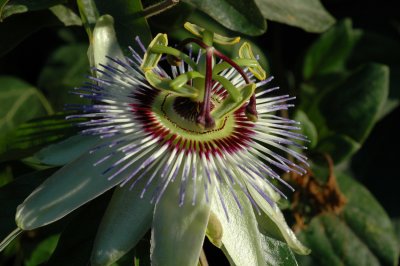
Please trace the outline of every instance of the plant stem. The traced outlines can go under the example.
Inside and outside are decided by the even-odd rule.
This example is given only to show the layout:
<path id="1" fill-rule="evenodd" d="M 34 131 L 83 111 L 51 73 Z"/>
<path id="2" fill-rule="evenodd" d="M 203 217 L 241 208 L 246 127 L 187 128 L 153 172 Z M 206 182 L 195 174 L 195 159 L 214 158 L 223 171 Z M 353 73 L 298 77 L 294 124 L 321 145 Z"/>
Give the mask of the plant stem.
<path id="1" fill-rule="evenodd" d="M 157 15 L 163 12 L 179 3 L 179 0 L 166 0 L 164 1 L 150 6 L 143 10 L 143 16 L 146 18 L 153 17 L 151 16 Z"/>

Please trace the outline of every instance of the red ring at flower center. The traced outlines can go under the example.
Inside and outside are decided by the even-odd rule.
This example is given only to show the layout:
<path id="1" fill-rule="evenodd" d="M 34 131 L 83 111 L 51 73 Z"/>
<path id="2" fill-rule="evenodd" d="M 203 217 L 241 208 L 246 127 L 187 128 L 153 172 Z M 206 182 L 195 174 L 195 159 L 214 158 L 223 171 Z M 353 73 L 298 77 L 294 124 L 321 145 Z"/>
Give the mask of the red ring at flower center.
<path id="1" fill-rule="evenodd" d="M 181 97 L 177 97 L 173 102 L 173 107 L 176 112 L 176 114 L 189 121 L 195 126 L 196 120 L 199 113 L 199 104 L 191 101 L 190 99 Z M 166 102 L 167 98 L 171 96 L 171 94 L 166 94 L 161 105 L 161 110 L 165 118 L 172 123 L 177 127 L 186 132 L 196 134 L 209 134 L 209 133 L 223 130 L 226 124 L 227 117 L 223 121 L 219 128 L 210 129 L 205 131 L 201 129 L 197 130 L 187 128 L 180 125 L 180 124 L 167 114 L 166 109 Z M 178 106 L 177 99 L 181 102 L 180 98 L 188 100 L 184 102 L 186 109 L 186 115 L 185 113 L 185 109 L 182 108 L 182 106 Z M 211 111 L 214 107 L 214 104 L 211 104 Z"/>
<path id="2" fill-rule="evenodd" d="M 223 119 L 218 127 L 205 131 L 197 130 L 189 125 L 196 126 L 196 122 L 190 112 L 194 112 L 191 108 L 196 108 L 195 103 L 192 107 L 188 107 L 188 102 L 181 104 L 187 106 L 188 110 L 187 121 L 181 114 L 185 109 L 176 111 L 176 104 L 175 97 L 168 93 L 158 92 L 147 94 L 137 94 L 133 96 L 138 100 L 139 104 L 132 105 L 132 111 L 136 121 L 141 124 L 143 130 L 163 144 L 167 144 L 170 150 L 176 149 L 187 152 L 197 152 L 201 157 L 203 153 L 207 158 L 211 155 L 222 155 L 226 153 L 232 154 L 238 151 L 247 149 L 253 141 L 252 137 L 255 133 L 254 128 L 254 123 L 248 120 L 245 114 L 245 106 L 239 109 L 231 115 Z M 181 124 L 183 120 L 188 124 Z"/>

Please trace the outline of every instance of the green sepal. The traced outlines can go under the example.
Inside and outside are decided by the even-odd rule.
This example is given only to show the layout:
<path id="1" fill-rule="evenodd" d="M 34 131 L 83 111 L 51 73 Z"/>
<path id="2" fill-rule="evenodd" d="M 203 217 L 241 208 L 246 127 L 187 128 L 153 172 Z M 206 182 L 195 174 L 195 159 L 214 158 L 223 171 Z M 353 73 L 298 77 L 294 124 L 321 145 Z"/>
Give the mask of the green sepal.
<path id="1" fill-rule="evenodd" d="M 42 149 L 38 152 L 34 154 L 33 158 L 43 164 L 54 166 L 61 166 L 71 162 L 78 158 L 83 153 L 87 151 L 91 148 L 105 141 L 97 137 L 91 136 L 80 135 L 76 135 L 57 143 L 48 146 Z"/>
<path id="2" fill-rule="evenodd" d="M 93 248 L 91 258 L 91 265 L 110 265 L 130 251 L 140 240 L 143 236 L 150 228 L 152 220 L 154 208 L 154 204 L 150 203 L 152 193 L 149 192 L 145 193 L 143 198 L 139 197 L 146 182 L 140 182 L 143 184 L 138 184 L 132 189 L 130 189 L 130 184 L 116 188 L 99 226 Z"/>
<path id="3" fill-rule="evenodd" d="M 232 59 L 238 66 L 243 67 L 256 67 L 259 65 L 257 60 L 255 59 L 248 59 L 242 58 L 238 58 L 236 59 Z M 233 68 L 231 67 L 233 66 L 226 62 L 223 62 L 218 64 L 213 67 L 213 75 L 217 74 L 228 68 Z"/>
<path id="4" fill-rule="evenodd" d="M 131 171 L 125 171 L 109 180 L 109 177 L 117 170 L 113 170 L 108 174 L 104 173 L 110 169 L 108 168 L 126 155 L 122 152 L 118 152 L 109 158 L 106 163 L 95 164 L 102 160 L 113 151 L 119 149 L 124 144 L 120 144 L 110 149 L 104 148 L 93 153 L 86 152 L 79 157 L 56 172 L 31 193 L 17 209 L 16 216 L 16 222 L 19 228 L 26 230 L 34 229 L 49 224 L 62 218 L 74 210 L 113 187 L 130 175 Z"/>
<path id="5" fill-rule="evenodd" d="M 251 48 L 251 46 L 248 42 L 244 42 L 241 46 L 239 50 L 239 57 L 241 58 L 252 59 L 256 60 L 256 59 Z M 253 67 L 249 67 L 249 71 L 254 74 L 255 77 L 260 80 L 265 80 L 266 78 L 266 73 L 264 69 L 257 63 L 257 65 Z"/>
<path id="6" fill-rule="evenodd" d="M 233 101 L 237 102 L 242 100 L 242 96 L 240 93 L 239 89 L 232 84 L 229 80 L 222 76 L 218 75 L 214 75 L 212 78 L 221 84 L 228 92 Z"/>
<path id="7" fill-rule="evenodd" d="M 234 101 L 230 95 L 226 98 L 222 104 L 216 108 L 211 112 L 212 117 L 217 120 L 222 118 L 228 114 L 233 112 L 235 111 L 243 105 L 246 101 L 250 99 L 256 88 L 256 84 L 252 83 L 244 86 L 240 91 L 241 99 L 242 97 L 241 101 Z"/>
<path id="8" fill-rule="evenodd" d="M 213 36 L 213 42 L 223 45 L 233 45 L 239 42 L 240 41 L 240 37 L 228 37 L 224 36 L 214 33 Z M 203 38 L 204 36 L 205 29 L 194 24 L 187 22 L 184 24 L 184 28 L 194 35 L 198 37 Z"/>
<path id="9" fill-rule="evenodd" d="M 186 84 L 189 80 L 199 78 L 203 78 L 204 80 L 204 75 L 203 75 L 196 71 L 188 71 L 176 77 L 175 79 L 171 80 L 169 84 L 171 88 L 175 90 L 179 90 L 182 86 L 186 85 Z"/>
<path id="10" fill-rule="evenodd" d="M 165 78 L 163 78 L 159 76 L 153 72 L 147 72 L 146 71 L 145 76 L 148 82 L 154 87 L 161 90 L 167 91 L 175 95 L 185 97 L 195 98 L 198 96 L 198 92 L 195 88 L 188 85 L 184 85 L 182 86 L 177 90 L 173 89 L 170 85 L 171 79 Z"/>
<path id="11" fill-rule="evenodd" d="M 154 52 L 152 49 L 155 45 L 166 46 L 168 45 L 168 39 L 167 34 L 165 34 L 159 33 L 151 42 L 148 47 L 146 52 L 143 58 L 143 61 L 141 65 L 141 69 L 145 72 L 147 72 L 151 70 L 157 66 L 159 61 L 161 58 L 162 54 Z"/>

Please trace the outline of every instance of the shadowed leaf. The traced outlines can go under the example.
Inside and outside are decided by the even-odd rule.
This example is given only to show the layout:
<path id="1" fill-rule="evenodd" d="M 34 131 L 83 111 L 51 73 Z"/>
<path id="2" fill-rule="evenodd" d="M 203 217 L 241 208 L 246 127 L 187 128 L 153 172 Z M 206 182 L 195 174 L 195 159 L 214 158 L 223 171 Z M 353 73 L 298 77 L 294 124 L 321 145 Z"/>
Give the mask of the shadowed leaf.
<path id="1" fill-rule="evenodd" d="M 266 19 L 302 28 L 306 31 L 311 32 L 323 32 L 333 25 L 335 20 L 325 9 L 321 4 L 319 0 L 303 0 L 299 1 L 285 0 L 255 0 L 262 14 Z"/>
<path id="2" fill-rule="evenodd" d="M 210 16 L 228 29 L 249 35 L 254 36 L 263 34 L 266 30 L 266 23 L 253 0 L 216 0 L 183 0 L 186 2 L 194 6 Z"/>
<path id="3" fill-rule="evenodd" d="M 0 91 L 0 107 L 1 105 L 0 114 L 0 154 L 5 151 L 9 141 L 8 136 L 16 127 L 24 122 L 36 117 L 53 113 L 52 108 L 44 96 L 33 86 L 19 79 L 8 76 L 0 76 L 0 83 L 2 87 Z"/>
<path id="4" fill-rule="evenodd" d="M 306 230 L 301 232 L 301 238 L 313 251 L 311 254 L 312 259 L 307 263 L 300 261 L 301 265 L 340 265 L 395 265 L 399 258 L 399 252 L 393 226 L 388 216 L 384 210 L 369 191 L 349 176 L 339 175 L 337 179 L 341 190 L 347 199 L 347 203 L 340 215 L 330 214 L 323 214 L 312 219 Z"/>

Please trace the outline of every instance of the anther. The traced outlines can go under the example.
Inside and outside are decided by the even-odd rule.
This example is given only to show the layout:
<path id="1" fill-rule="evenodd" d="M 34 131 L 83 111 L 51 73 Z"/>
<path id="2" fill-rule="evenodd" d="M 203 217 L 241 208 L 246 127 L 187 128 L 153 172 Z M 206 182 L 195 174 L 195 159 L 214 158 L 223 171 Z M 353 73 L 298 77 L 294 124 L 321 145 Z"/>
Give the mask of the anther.
<path id="1" fill-rule="evenodd" d="M 249 102 L 247 106 L 246 107 L 245 112 L 246 116 L 250 121 L 255 122 L 258 120 L 258 114 L 256 108 L 256 98 L 254 93 L 251 97 Z"/>

